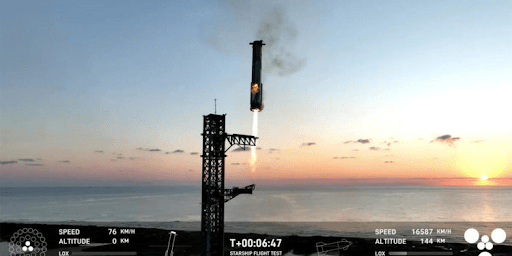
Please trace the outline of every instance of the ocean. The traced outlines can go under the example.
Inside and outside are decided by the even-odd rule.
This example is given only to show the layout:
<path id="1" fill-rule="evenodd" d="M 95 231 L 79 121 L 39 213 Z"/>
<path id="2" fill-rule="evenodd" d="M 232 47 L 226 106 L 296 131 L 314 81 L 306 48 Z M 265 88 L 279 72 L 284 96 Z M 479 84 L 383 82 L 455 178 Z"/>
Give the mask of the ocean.
<path id="1" fill-rule="evenodd" d="M 225 210 L 226 232 L 252 232 L 261 233 L 313 235 L 328 235 L 349 234 L 361 237 L 371 237 L 374 229 L 386 226 L 392 226 L 409 234 L 411 228 L 451 226 L 449 227 L 462 232 L 470 225 L 491 232 L 494 227 L 508 227 L 512 235 L 512 187 L 447 187 L 405 186 L 401 187 L 381 186 L 284 188 L 284 187 L 257 187 L 252 195 L 241 195 L 226 203 Z M 187 230 L 200 230 L 200 212 L 201 188 L 192 186 L 174 187 L 54 187 L 0 188 L 0 222 L 91 223 L 98 225 L 111 225 L 114 221 L 118 225 L 145 227 L 163 227 Z"/>
<path id="2" fill-rule="evenodd" d="M 367 186 L 368 187 L 287 188 L 257 187 L 252 195 L 241 195 L 226 203 L 225 208 L 226 221 L 248 221 L 263 222 L 286 221 L 314 222 L 321 221 L 361 222 L 384 221 L 424 222 L 435 221 L 472 221 L 501 222 L 512 221 L 512 187 L 389 187 Z M 201 188 L 192 186 L 184 187 L 48 187 L 0 188 L 0 221 L 194 221 L 200 221 Z"/>

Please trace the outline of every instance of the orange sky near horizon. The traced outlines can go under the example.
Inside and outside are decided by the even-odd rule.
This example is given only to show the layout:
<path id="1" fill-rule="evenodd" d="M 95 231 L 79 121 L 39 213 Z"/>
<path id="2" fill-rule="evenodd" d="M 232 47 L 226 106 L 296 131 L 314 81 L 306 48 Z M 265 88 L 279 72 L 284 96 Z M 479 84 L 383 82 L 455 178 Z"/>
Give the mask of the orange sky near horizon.
<path id="1" fill-rule="evenodd" d="M 4 1 L 0 3 L 1 31 L 8 35 L 14 27 L 20 35 L 0 45 L 0 186 L 59 186 L 200 184 L 203 116 L 213 112 L 226 115 L 226 133 L 231 134 L 252 134 L 253 114 L 250 110 L 250 89 L 252 69 L 252 40 L 263 40 L 262 69 L 263 110 L 258 116 L 258 148 L 255 166 L 250 166 L 252 153 L 238 151 L 236 145 L 226 153 L 226 183 L 245 184 L 252 181 L 264 184 L 296 183 L 305 184 L 383 184 L 511 185 L 504 180 L 512 178 L 512 123 L 510 101 L 512 93 L 512 26 L 509 2 L 377 1 L 370 4 L 353 1 L 256 1 L 209 2 L 182 1 L 176 5 L 161 1 L 135 1 L 128 5 L 112 1 L 34 2 Z M 489 177 L 488 181 L 478 181 L 482 175 Z"/>
<path id="2" fill-rule="evenodd" d="M 299 145 L 293 148 L 284 148 L 277 150 L 270 150 L 264 147 L 257 151 L 256 169 L 252 172 L 250 166 L 250 151 L 238 152 L 235 146 L 227 152 L 226 165 L 226 183 L 244 184 L 248 182 L 258 181 L 264 184 L 286 184 L 297 182 L 316 184 L 389 184 L 411 183 L 436 186 L 510 186 L 512 163 L 508 161 L 512 151 L 506 142 L 491 141 L 471 142 L 458 141 L 452 145 L 444 142 L 420 140 L 409 141 L 401 140 L 388 146 L 382 141 L 376 142 L 370 139 L 368 143 L 344 142 L 327 144 Z M 76 159 L 70 162 L 49 158 L 29 162 L 0 166 L 1 177 L 8 177 L 18 182 L 24 178 L 27 182 L 44 181 L 70 181 L 62 185 L 75 185 L 86 184 L 96 180 L 108 181 L 121 184 L 199 184 L 201 177 L 201 154 L 190 155 L 185 152 L 177 154 L 165 154 L 165 152 L 151 152 L 135 149 L 130 152 L 120 153 L 92 153 L 81 152 L 75 157 L 70 153 L 65 159 Z M 481 175 L 486 175 L 489 179 L 485 181 L 480 180 Z M 35 166 L 38 162 L 43 166 Z"/>

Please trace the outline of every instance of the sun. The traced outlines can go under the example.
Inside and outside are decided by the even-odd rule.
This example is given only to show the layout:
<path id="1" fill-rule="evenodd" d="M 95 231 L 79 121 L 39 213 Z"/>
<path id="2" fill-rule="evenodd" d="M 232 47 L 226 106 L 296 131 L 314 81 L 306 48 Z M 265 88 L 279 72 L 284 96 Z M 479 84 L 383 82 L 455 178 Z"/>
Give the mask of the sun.
<path id="1" fill-rule="evenodd" d="M 481 145 L 473 143 L 474 144 L 459 147 L 457 153 L 457 167 L 463 176 L 475 178 L 483 181 L 487 181 L 490 179 L 506 176 L 511 166 L 510 157 L 511 152 L 510 145 L 506 145 L 499 142 L 489 142 Z M 483 175 L 488 178 L 484 180 Z"/>
<path id="2" fill-rule="evenodd" d="M 482 179 L 484 181 L 488 179 L 489 178 L 485 175 L 481 175 L 480 179 L 481 177 L 481 181 Z"/>

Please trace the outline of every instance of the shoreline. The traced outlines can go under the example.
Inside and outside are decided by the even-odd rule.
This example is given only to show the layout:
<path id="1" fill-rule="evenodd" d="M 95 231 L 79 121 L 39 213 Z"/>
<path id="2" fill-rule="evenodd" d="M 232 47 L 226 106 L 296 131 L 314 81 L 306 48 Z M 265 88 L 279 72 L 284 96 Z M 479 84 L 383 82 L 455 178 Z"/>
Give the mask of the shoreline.
<path id="1" fill-rule="evenodd" d="M 30 228 L 36 230 L 44 236 L 47 242 L 48 256 L 59 255 L 58 251 L 70 251 L 72 256 L 75 251 L 129 252 L 135 255 L 164 256 L 169 238 L 169 229 L 147 228 L 134 225 L 120 225 L 105 223 L 100 226 L 83 222 L 79 223 L 63 223 L 59 224 L 51 223 L 0 222 L 0 240 L 3 244 L 3 249 L 14 233 L 20 230 Z M 369 255 L 374 256 L 377 251 L 432 251 L 453 252 L 453 255 L 479 255 L 479 251 L 474 244 L 457 243 L 431 244 L 427 245 L 414 241 L 409 241 L 404 245 L 383 245 L 375 244 L 375 239 L 357 237 L 288 235 L 284 236 L 253 233 L 225 232 L 224 239 L 225 255 L 272 255 L 266 252 L 273 252 L 277 254 L 290 256 L 297 255 L 319 255 L 322 247 L 317 248 L 317 243 L 323 243 L 330 246 L 325 246 L 325 250 L 333 249 L 328 255 L 356 255 L 360 256 Z M 201 235 L 199 230 L 176 230 L 177 234 L 175 241 L 174 256 L 183 255 L 201 255 Z M 512 246 L 495 245 L 492 251 L 492 256 L 499 256 L 512 255 Z M 91 246 L 65 244 L 73 239 L 89 239 Z M 344 249 L 345 243 L 341 246 L 333 247 L 335 243 L 339 242 L 343 239 L 352 243 Z M 74 234 L 58 234 L 64 230 L 73 230 Z M 236 246 L 235 242 L 242 241 L 246 244 Z M 262 241 L 268 241 L 267 248 L 263 247 Z M 114 229 L 116 234 L 111 234 Z M 123 229 L 126 234 L 121 234 Z M 120 243 L 123 238 L 125 243 Z"/>

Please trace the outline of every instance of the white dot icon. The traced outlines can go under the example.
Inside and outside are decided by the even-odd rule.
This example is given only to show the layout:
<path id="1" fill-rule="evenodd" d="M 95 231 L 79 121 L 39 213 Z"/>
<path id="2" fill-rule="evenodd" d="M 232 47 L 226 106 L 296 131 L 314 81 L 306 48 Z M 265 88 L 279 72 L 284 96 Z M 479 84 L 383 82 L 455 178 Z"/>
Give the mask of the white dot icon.
<path id="1" fill-rule="evenodd" d="M 483 250 L 485 248 L 485 244 L 483 242 L 479 242 L 477 245 L 477 247 L 479 250 Z"/>
<path id="2" fill-rule="evenodd" d="M 485 243 L 489 242 L 489 237 L 487 235 L 483 235 L 481 239 L 482 242 Z"/>
<path id="3" fill-rule="evenodd" d="M 506 238 L 506 233 L 503 229 L 499 228 L 497 228 L 491 233 L 491 237 L 494 242 L 499 244 L 504 242 Z"/>
<path id="4" fill-rule="evenodd" d="M 491 243 L 486 243 L 485 245 L 485 249 L 490 250 L 492 250 L 493 246 L 493 244 Z"/>
<path id="5" fill-rule="evenodd" d="M 476 229 L 473 228 L 467 229 L 464 234 L 465 241 L 471 244 L 476 243 L 478 241 L 479 237 L 479 233 Z"/>
<path id="6" fill-rule="evenodd" d="M 25 246 L 23 246 L 22 249 L 23 251 L 27 251 L 27 247 Z"/>
<path id="7" fill-rule="evenodd" d="M 480 256 L 493 256 L 488 252 L 483 252 L 478 255 Z"/>
<path id="8" fill-rule="evenodd" d="M 26 241 L 25 244 L 26 246 L 30 246 L 30 242 L 28 241 Z"/>

